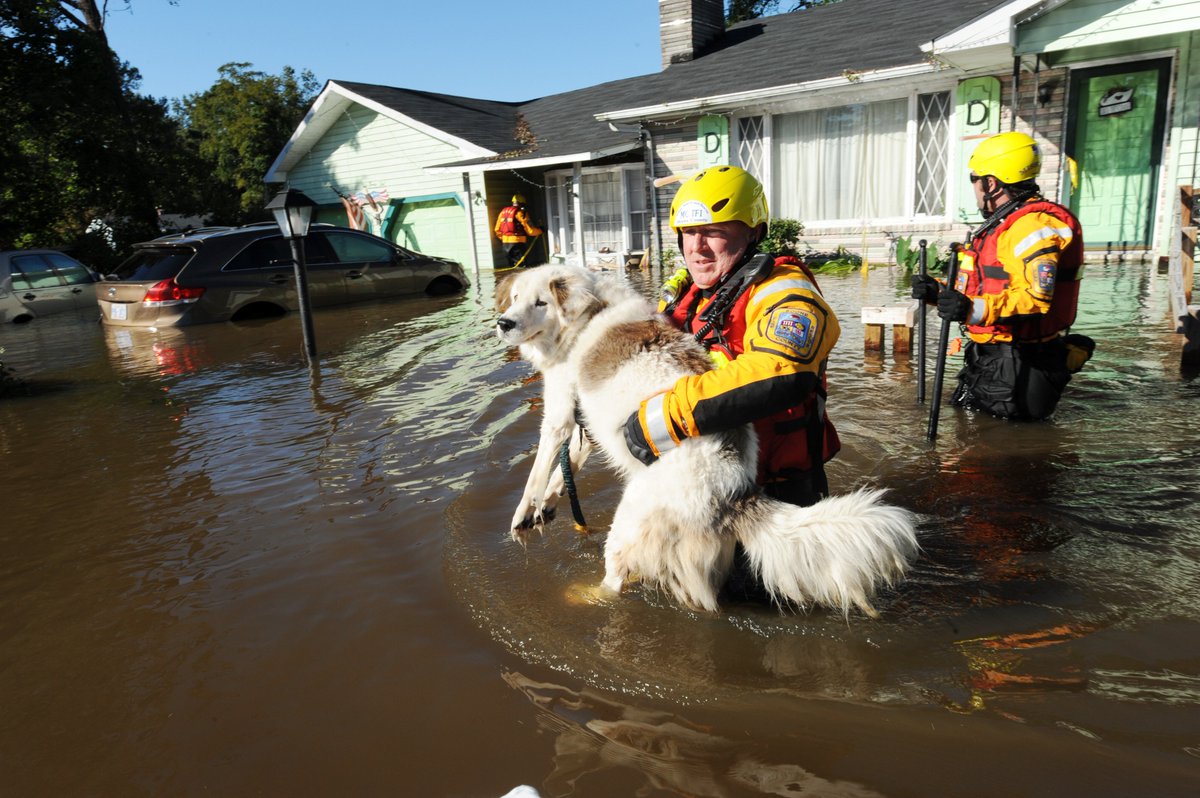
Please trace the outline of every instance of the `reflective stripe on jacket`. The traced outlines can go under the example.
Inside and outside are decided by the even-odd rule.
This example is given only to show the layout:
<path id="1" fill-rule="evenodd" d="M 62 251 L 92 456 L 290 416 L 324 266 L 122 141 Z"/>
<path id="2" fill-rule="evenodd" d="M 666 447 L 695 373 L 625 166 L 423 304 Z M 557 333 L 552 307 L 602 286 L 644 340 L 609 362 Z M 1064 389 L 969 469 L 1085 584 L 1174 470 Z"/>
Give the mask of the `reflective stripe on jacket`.
<path id="1" fill-rule="evenodd" d="M 821 295 L 814 276 L 794 258 L 777 258 L 770 275 L 744 292 L 731 309 L 721 327 L 712 331 L 703 343 L 711 350 L 725 354 L 730 360 L 716 370 L 680 379 L 654 410 L 668 431 L 672 424 L 691 435 L 720 431 L 753 422 L 759 439 L 759 481 L 762 485 L 782 478 L 790 471 L 812 469 L 807 432 L 814 419 L 823 426 L 823 461 L 832 458 L 841 447 L 837 434 L 824 409 L 826 386 L 825 369 L 828 355 L 841 333 L 838 320 Z M 693 335 L 704 327 L 699 317 L 710 300 L 693 284 L 668 313 L 675 324 Z"/>
<path id="2" fill-rule="evenodd" d="M 968 335 L 977 343 L 1046 341 L 1069 327 L 1075 320 L 1083 261 L 1083 237 L 1079 222 L 1065 207 L 1045 200 L 1035 200 L 1018 207 L 1002 223 L 979 239 L 973 240 L 969 249 L 961 256 L 957 288 L 973 299 L 973 308 L 967 324 Z"/>

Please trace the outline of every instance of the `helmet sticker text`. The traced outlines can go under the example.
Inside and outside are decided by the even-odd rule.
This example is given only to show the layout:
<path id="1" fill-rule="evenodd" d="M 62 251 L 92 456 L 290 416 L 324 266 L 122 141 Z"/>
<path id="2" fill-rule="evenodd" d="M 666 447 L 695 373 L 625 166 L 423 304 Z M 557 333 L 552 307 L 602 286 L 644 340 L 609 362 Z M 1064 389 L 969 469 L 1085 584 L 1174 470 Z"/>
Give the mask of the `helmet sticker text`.
<path id="1" fill-rule="evenodd" d="M 713 222 L 713 217 L 710 209 L 702 202 L 698 200 L 689 200 L 680 206 L 675 215 L 675 226 L 709 224 Z"/>

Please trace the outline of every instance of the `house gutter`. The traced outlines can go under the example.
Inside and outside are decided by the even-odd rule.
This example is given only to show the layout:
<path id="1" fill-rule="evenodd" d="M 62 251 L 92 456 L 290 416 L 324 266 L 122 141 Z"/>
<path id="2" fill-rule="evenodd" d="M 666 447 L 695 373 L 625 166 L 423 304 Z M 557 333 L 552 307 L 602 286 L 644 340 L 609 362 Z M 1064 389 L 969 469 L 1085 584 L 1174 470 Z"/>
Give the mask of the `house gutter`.
<path id="1" fill-rule="evenodd" d="M 588 162 L 635 149 L 641 146 L 641 141 L 625 142 L 598 150 L 554 156 L 547 156 L 539 158 L 512 158 L 481 162 L 468 161 L 426 166 L 424 172 L 461 172 L 468 169 L 472 171 L 499 171 L 512 169 L 559 165 L 566 163 Z"/>
<path id="2" fill-rule="evenodd" d="M 781 101 L 813 93 L 861 86 L 895 80 L 935 74 L 946 69 L 942 65 L 922 62 L 901 67 L 842 75 L 780 86 L 638 107 L 595 114 L 597 121 L 629 121 L 668 118 L 729 109 L 741 106 Z"/>

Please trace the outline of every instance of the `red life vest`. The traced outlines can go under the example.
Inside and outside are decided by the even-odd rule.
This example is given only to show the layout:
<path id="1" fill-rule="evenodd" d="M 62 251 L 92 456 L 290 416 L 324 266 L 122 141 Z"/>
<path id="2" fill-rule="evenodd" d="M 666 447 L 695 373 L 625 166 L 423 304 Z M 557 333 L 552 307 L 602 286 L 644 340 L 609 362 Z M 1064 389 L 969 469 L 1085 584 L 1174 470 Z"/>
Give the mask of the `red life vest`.
<path id="1" fill-rule="evenodd" d="M 502 209 L 498 218 L 498 232 L 502 238 L 516 238 L 524 241 L 526 237 L 526 232 L 524 228 L 516 218 L 518 213 L 521 209 L 519 206 L 513 205 Z"/>
<path id="2" fill-rule="evenodd" d="M 817 412 L 821 413 L 822 462 L 829 461 L 840 449 L 840 438 L 824 410 L 824 398 L 828 387 L 823 363 L 820 374 L 820 392 L 812 394 L 802 403 L 754 422 L 759 444 L 758 459 L 758 483 L 763 484 L 780 479 L 790 470 L 809 471 L 813 467 L 809 442 L 809 429 Z M 743 353 L 747 319 L 745 311 L 753 291 L 745 289 L 727 313 L 722 327 L 713 330 L 702 343 L 712 352 L 718 352 L 731 360 Z M 682 297 L 668 312 L 675 325 L 694 335 L 705 326 L 699 319 L 700 289 L 692 283 Z M 791 257 L 777 257 L 774 264 L 797 266 L 819 291 L 816 279 L 803 263 Z"/>
<path id="3" fill-rule="evenodd" d="M 1045 341 L 1071 326 L 1076 318 L 1083 256 L 1083 237 L 1080 223 L 1067 209 L 1053 202 L 1039 200 L 1024 204 L 1007 216 L 1002 223 L 979 240 L 973 240 L 968 251 L 975 258 L 975 270 L 962 273 L 961 290 L 969 296 L 1000 293 L 1008 287 L 1010 281 L 1007 271 L 1001 266 L 997 251 L 1000 236 L 1020 218 L 1028 213 L 1043 212 L 1055 217 L 1072 231 L 1072 240 L 1065 250 L 1060 253 L 1055 278 L 1055 285 L 1049 311 L 1044 314 L 1017 318 L 1008 322 L 989 325 L 967 325 L 968 332 L 992 337 L 998 333 L 1009 333 L 1015 343 Z"/>

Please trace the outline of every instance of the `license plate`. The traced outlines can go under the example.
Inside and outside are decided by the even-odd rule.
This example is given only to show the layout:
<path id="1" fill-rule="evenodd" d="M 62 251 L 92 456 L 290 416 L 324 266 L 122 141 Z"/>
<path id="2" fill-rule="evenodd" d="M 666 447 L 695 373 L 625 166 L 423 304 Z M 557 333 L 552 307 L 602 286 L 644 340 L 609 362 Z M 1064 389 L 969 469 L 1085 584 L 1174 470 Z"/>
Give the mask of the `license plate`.
<path id="1" fill-rule="evenodd" d="M 127 305 L 123 303 L 115 303 L 111 305 L 111 314 L 110 318 L 114 320 L 127 320 Z"/>

